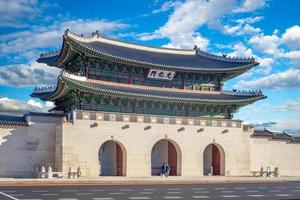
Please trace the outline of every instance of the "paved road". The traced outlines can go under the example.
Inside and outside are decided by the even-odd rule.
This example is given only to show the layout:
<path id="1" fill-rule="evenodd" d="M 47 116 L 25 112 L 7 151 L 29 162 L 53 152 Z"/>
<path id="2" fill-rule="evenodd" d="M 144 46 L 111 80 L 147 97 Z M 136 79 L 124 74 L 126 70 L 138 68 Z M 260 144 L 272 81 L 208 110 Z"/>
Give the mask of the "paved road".
<path id="1" fill-rule="evenodd" d="M 41 199 L 46 200 L 50 199 L 61 200 L 142 200 L 152 199 L 155 200 L 182 199 L 184 200 L 189 199 L 249 199 L 253 200 L 258 199 L 267 199 L 271 200 L 278 199 L 285 200 L 300 199 L 300 182 L 286 182 L 284 183 L 246 183 L 210 184 L 185 184 L 141 185 L 126 185 L 102 186 L 98 185 L 86 186 L 35 186 L 13 187 L 0 187 L 0 200 L 16 200 L 27 199 L 34 200 Z"/>

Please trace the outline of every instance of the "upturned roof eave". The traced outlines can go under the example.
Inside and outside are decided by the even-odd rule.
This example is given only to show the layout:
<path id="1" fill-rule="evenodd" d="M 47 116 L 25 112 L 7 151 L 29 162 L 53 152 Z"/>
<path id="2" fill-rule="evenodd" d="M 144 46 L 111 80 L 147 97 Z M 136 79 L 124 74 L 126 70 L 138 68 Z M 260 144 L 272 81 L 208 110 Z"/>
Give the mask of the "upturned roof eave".
<path id="1" fill-rule="evenodd" d="M 251 62 L 241 62 L 239 67 L 218 68 L 213 66 L 209 67 L 202 67 L 198 66 L 192 67 L 180 66 L 166 65 L 158 63 L 151 63 L 145 62 L 138 60 L 134 60 L 105 53 L 89 47 L 82 42 L 75 40 L 74 39 L 70 37 L 66 37 L 66 40 L 69 40 L 69 45 L 71 46 L 72 50 L 77 50 L 77 52 L 81 52 L 81 49 L 79 49 L 73 44 L 75 43 L 85 50 L 84 54 L 94 58 L 102 59 L 111 61 L 123 64 L 133 65 L 133 66 L 149 68 L 153 68 L 166 70 L 184 71 L 195 72 L 202 73 L 200 72 L 209 73 L 231 73 L 238 72 L 242 73 L 258 65 L 259 65 L 259 63 L 255 61 Z"/>
<path id="2" fill-rule="evenodd" d="M 60 75 L 56 88 L 56 89 L 51 92 L 39 93 L 32 93 L 31 96 L 34 97 L 39 98 L 45 101 L 53 101 L 66 95 L 68 91 L 74 88 L 87 92 L 98 94 L 109 95 L 113 96 L 131 98 L 136 99 L 141 98 L 139 99 L 152 100 L 167 101 L 182 102 L 210 104 L 220 104 L 224 105 L 233 104 L 238 104 L 245 105 L 250 104 L 258 100 L 266 98 L 267 97 L 263 95 L 249 96 L 249 98 L 231 100 L 225 99 L 201 99 L 201 94 L 199 98 L 195 98 L 179 97 L 181 96 L 175 97 L 168 96 L 168 92 L 165 92 L 165 95 L 155 95 L 151 93 L 146 94 L 139 92 L 125 92 L 121 90 L 117 90 L 116 88 L 112 87 L 109 89 L 107 89 L 90 85 L 85 82 L 72 79 L 64 76 L 65 75 Z M 130 87 L 134 88 L 134 86 L 128 85 L 129 89 Z M 237 94 L 236 96 L 238 99 L 239 97 Z"/>
<path id="3" fill-rule="evenodd" d="M 64 34 L 62 48 L 58 54 L 57 51 L 55 55 L 47 55 L 41 54 L 41 55 L 37 62 L 46 64 L 51 66 L 55 66 L 61 68 L 65 63 L 68 59 L 67 59 L 70 53 L 73 52 L 77 53 L 80 52 L 91 57 L 108 60 L 115 62 L 142 67 L 149 68 L 165 69 L 172 70 L 196 72 L 201 73 L 201 72 L 208 73 L 236 73 L 240 74 L 250 69 L 255 66 L 260 64 L 254 60 L 251 63 L 250 61 L 246 63 L 241 61 L 241 66 L 237 67 L 226 68 L 206 67 L 205 68 L 198 66 L 192 67 L 178 66 L 166 65 L 158 63 L 149 63 L 138 60 L 132 60 L 127 58 L 121 57 L 116 56 L 103 53 L 89 47 L 82 42 L 76 40 L 67 34 Z M 86 51 L 84 52 L 81 50 L 76 49 L 74 42 Z M 50 60 L 50 62 L 46 60 Z"/>

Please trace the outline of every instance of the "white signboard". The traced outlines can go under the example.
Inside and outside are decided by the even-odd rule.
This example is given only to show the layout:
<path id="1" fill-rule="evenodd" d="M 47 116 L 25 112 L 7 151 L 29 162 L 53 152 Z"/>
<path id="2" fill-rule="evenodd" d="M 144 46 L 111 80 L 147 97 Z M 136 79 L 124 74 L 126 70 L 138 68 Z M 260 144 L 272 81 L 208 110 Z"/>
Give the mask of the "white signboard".
<path id="1" fill-rule="evenodd" d="M 149 73 L 148 74 L 148 78 L 156 79 L 167 80 L 172 80 L 174 78 L 175 74 L 175 72 L 173 71 L 158 70 L 154 69 L 150 69 Z"/>

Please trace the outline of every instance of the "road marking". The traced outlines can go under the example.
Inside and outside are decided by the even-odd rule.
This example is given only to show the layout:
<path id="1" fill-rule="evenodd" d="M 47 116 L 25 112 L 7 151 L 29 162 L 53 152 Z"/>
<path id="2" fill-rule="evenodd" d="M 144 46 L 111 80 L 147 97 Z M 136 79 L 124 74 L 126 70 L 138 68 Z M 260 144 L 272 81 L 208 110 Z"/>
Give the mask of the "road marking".
<path id="1" fill-rule="evenodd" d="M 210 191 L 196 191 L 193 193 L 210 193 Z"/>
<path id="2" fill-rule="evenodd" d="M 201 199 L 210 198 L 210 196 L 191 196 L 192 198 Z"/>
<path id="3" fill-rule="evenodd" d="M 233 193 L 235 191 L 220 191 L 223 193 Z"/>
<path id="4" fill-rule="evenodd" d="M 286 189 L 288 187 L 284 187 L 283 186 L 279 187 L 276 187 L 276 189 Z"/>
<path id="5" fill-rule="evenodd" d="M 162 198 L 167 199 L 182 199 L 184 197 L 176 196 L 165 196 Z"/>
<path id="6" fill-rule="evenodd" d="M 61 192 L 78 192 L 78 190 L 61 190 Z"/>
<path id="7" fill-rule="evenodd" d="M 76 195 L 92 195 L 94 193 L 76 193 Z"/>
<path id="8" fill-rule="evenodd" d="M 247 189 L 249 188 L 243 187 L 236 187 L 233 189 L 242 190 Z"/>
<path id="9" fill-rule="evenodd" d="M 293 195 L 287 194 L 275 194 L 275 196 L 282 197 L 291 196 Z"/>
<path id="10" fill-rule="evenodd" d="M 11 191 L 2 191 L 0 192 L 7 193 L 14 193 L 18 191 L 14 191 L 10 190 Z"/>
<path id="11" fill-rule="evenodd" d="M 45 194 L 40 194 L 43 196 L 57 196 L 59 194 L 55 193 L 49 193 Z"/>
<path id="12" fill-rule="evenodd" d="M 289 190 L 292 192 L 300 192 L 300 190 Z"/>
<path id="13" fill-rule="evenodd" d="M 133 189 L 119 189 L 119 191 L 133 191 Z"/>
<path id="14" fill-rule="evenodd" d="M 138 200 L 151 199 L 148 197 L 129 197 L 129 199 Z"/>
<path id="15" fill-rule="evenodd" d="M 166 193 L 170 194 L 181 194 L 181 192 L 179 191 L 171 191 Z"/>
<path id="16" fill-rule="evenodd" d="M 259 190 L 247 190 L 244 192 L 250 193 L 259 192 Z"/>
<path id="17" fill-rule="evenodd" d="M 181 190 L 181 188 L 169 188 L 171 189 L 167 189 L 167 190 L 178 191 L 176 190 Z"/>
<path id="18" fill-rule="evenodd" d="M 18 200 L 18 199 L 14 197 L 3 192 L 0 192 L 0 194 L 14 200 Z"/>
<path id="19" fill-rule="evenodd" d="M 113 198 L 93 198 L 93 200 L 113 200 Z"/>
<path id="20" fill-rule="evenodd" d="M 213 188 L 216 190 L 226 190 L 228 188 Z"/>
<path id="21" fill-rule="evenodd" d="M 18 199 L 21 200 L 43 200 L 41 199 Z"/>
<path id="22" fill-rule="evenodd" d="M 98 192 L 102 192 L 107 190 L 105 189 L 94 189 L 89 191 Z"/>
<path id="23" fill-rule="evenodd" d="M 76 198 L 60 198 L 57 200 L 79 200 Z"/>
<path id="24" fill-rule="evenodd" d="M 270 190 L 270 192 L 281 192 L 281 190 Z"/>
<path id="25" fill-rule="evenodd" d="M 228 198 L 233 198 L 242 197 L 239 195 L 221 195 L 221 197 Z"/>
<path id="26" fill-rule="evenodd" d="M 142 190 L 147 191 L 153 191 L 157 189 L 151 188 L 146 189 L 148 188 Z"/>
<path id="27" fill-rule="evenodd" d="M 153 192 L 141 192 L 138 194 L 153 194 Z"/>
<path id="28" fill-rule="evenodd" d="M 207 188 L 192 188 L 192 190 L 205 190 Z"/>
<path id="29" fill-rule="evenodd" d="M 36 193 L 43 192 L 41 193 L 48 192 L 48 190 L 34 190 L 32 192 Z"/>
<path id="30" fill-rule="evenodd" d="M 16 197 L 20 196 L 24 196 L 24 194 L 12 194 L 12 196 Z"/>
<path id="31" fill-rule="evenodd" d="M 113 193 L 109 193 L 109 195 L 115 195 L 124 194 L 126 193 L 120 192 L 115 192 Z"/>
<path id="32" fill-rule="evenodd" d="M 268 187 L 257 187 L 257 189 L 268 189 Z"/>
<path id="33" fill-rule="evenodd" d="M 258 194 L 254 195 L 247 195 L 250 197 L 265 197 L 265 195 L 261 195 Z"/>

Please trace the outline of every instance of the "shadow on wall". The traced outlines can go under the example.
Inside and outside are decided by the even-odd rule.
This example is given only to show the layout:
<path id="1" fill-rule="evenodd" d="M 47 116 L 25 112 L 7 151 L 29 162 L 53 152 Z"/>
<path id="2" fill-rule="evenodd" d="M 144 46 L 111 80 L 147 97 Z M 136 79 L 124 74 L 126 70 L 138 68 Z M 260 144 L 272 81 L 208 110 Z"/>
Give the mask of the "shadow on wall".
<path id="1" fill-rule="evenodd" d="M 51 165 L 54 170 L 55 148 L 55 124 L 33 124 L 28 127 L 10 128 L 0 128 L 0 177 L 15 178 L 27 178 L 35 176 L 35 168 L 42 165 L 47 166 Z"/>

